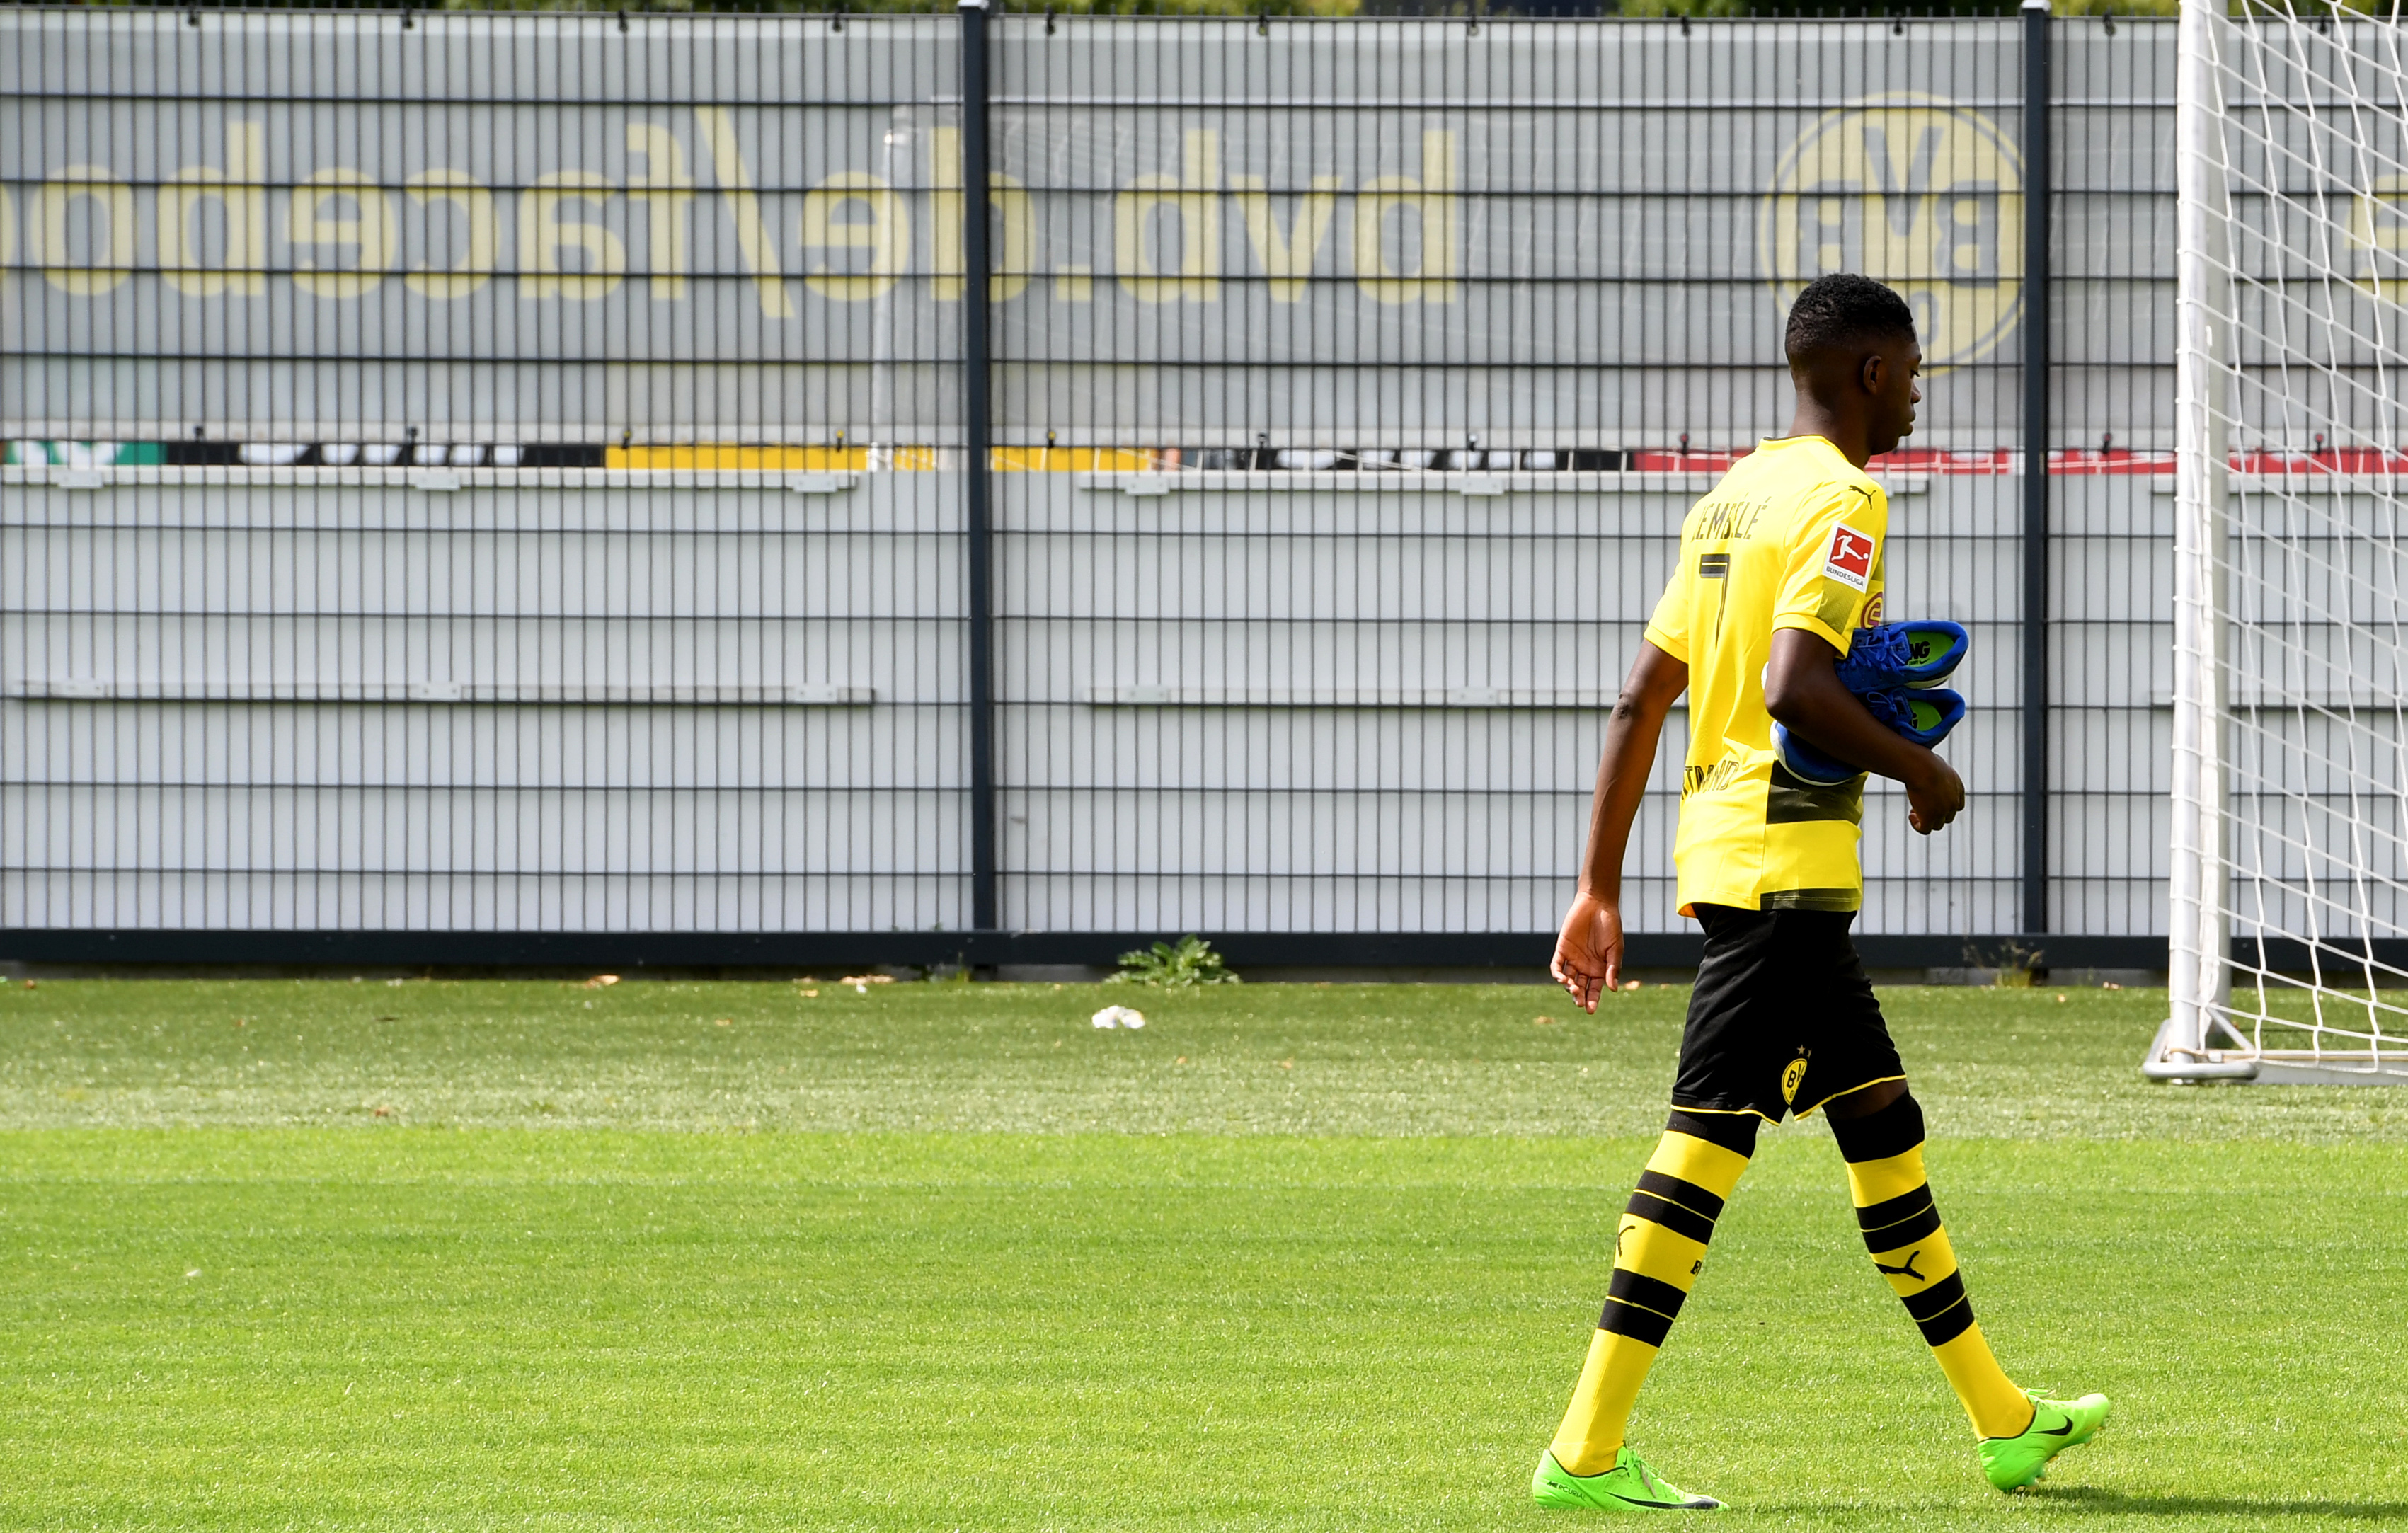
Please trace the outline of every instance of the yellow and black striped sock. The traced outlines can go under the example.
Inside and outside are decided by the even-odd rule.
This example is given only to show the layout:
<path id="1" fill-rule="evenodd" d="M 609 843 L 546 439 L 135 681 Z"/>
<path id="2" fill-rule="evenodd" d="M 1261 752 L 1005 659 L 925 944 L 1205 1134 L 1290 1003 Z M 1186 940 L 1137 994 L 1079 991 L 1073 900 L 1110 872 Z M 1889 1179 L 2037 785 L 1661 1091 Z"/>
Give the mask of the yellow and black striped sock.
<path id="1" fill-rule="evenodd" d="M 1752 1113 L 1695 1113 L 1675 1110 L 1619 1224 L 1609 1295 L 1583 1373 L 1551 1449 L 1558 1464 L 1575 1475 L 1598 1474 L 1612 1469 L 1635 1396 L 1698 1273 L 1717 1219 L 1748 1163 L 1760 1120 Z"/>
<path id="2" fill-rule="evenodd" d="M 1852 1196 L 1868 1250 L 1916 1324 L 1981 1438 L 2013 1436 L 2028 1427 L 2033 1411 L 2027 1397 L 2002 1372 L 1976 1323 L 1956 1260 L 1929 1189 L 1923 1158 L 1925 1125 L 1922 1110 L 1909 1093 L 1867 1117 L 1829 1120 L 1848 1167 Z"/>

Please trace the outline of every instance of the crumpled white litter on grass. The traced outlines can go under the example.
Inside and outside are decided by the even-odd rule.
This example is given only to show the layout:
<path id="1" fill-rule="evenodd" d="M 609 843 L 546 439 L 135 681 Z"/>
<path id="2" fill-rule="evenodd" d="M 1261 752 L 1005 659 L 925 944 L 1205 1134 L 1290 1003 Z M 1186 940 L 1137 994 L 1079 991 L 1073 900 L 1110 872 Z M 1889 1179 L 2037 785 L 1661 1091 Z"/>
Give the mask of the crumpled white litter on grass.
<path id="1" fill-rule="evenodd" d="M 1118 1005 L 1111 1005 L 1094 1013 L 1091 1022 L 1097 1030 L 1116 1028 L 1141 1029 L 1146 1025 L 1146 1020 L 1142 1013 L 1133 1009 Z"/>

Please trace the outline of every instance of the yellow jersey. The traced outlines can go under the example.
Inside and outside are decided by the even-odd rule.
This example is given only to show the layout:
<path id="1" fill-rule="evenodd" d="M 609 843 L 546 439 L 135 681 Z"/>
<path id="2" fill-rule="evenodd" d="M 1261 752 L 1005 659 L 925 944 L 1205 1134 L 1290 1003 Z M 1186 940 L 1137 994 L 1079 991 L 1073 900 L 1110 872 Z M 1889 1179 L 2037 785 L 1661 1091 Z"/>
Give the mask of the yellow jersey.
<path id="1" fill-rule="evenodd" d="M 1645 630 L 1646 640 L 1688 666 L 1689 734 L 1675 852 L 1678 900 L 1684 916 L 1701 903 L 1753 910 L 1856 910 L 1862 905 L 1862 876 L 1858 857 L 1863 777 L 1835 787 L 1806 783 L 1777 764 L 1762 681 L 1776 629 L 1812 632 L 1845 655 L 1856 629 L 1881 622 L 1887 509 L 1884 488 L 1820 436 L 1769 440 L 1738 463 L 1684 520 L 1677 565 Z"/>

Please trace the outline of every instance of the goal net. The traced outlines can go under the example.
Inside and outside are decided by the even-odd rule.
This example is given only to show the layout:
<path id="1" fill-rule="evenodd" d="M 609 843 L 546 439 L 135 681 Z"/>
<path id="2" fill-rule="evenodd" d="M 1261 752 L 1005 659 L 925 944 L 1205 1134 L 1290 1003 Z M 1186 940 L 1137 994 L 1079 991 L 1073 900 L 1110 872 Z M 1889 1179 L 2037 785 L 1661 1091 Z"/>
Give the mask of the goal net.
<path id="1" fill-rule="evenodd" d="M 2387 3 L 2379 17 L 2264 0 L 2184 0 L 2178 67 L 2178 441 L 2170 907 L 2172 1011 L 2144 1068 L 2163 1078 L 2408 1082 L 2408 34 Z"/>

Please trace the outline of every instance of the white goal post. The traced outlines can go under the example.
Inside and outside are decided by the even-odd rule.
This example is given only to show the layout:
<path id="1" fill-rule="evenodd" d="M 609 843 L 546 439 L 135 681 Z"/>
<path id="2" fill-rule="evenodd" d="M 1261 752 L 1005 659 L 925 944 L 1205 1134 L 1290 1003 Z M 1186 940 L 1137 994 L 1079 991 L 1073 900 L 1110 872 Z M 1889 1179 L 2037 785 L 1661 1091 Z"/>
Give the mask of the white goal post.
<path id="1" fill-rule="evenodd" d="M 2259 0 L 2183 0 L 2177 74 L 2177 438 L 2170 897 L 2170 1010 L 2143 1069 L 2157 1079 L 2408 1083 L 2408 34 L 2390 7 L 2377 18 Z"/>

